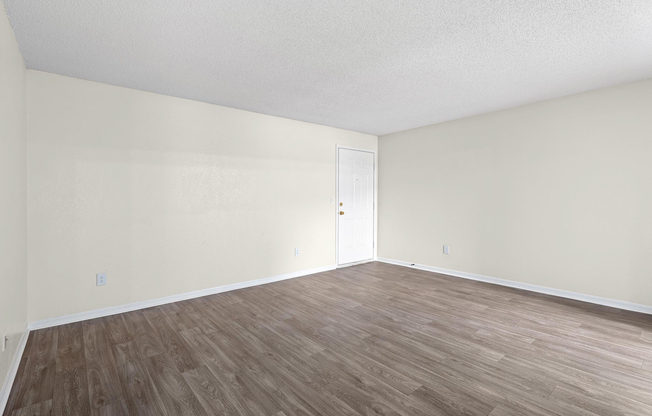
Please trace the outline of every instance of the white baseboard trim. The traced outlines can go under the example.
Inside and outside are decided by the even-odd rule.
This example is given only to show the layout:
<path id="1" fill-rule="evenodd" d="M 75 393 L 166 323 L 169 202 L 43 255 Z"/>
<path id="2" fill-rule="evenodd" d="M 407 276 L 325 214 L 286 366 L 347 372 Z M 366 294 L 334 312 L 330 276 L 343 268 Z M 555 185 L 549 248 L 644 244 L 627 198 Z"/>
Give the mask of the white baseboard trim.
<path id="1" fill-rule="evenodd" d="M 26 328 L 21 337 L 17 348 L 15 352 L 10 366 L 0 392 L 0 414 L 3 414 L 13 385 L 26 344 L 30 331 L 30 330 Z"/>
<path id="2" fill-rule="evenodd" d="M 274 276 L 221 286 L 175 295 L 128 304 L 105 308 L 43 320 L 31 322 L 27 325 L 29 330 L 33 330 L 45 328 L 102 317 L 118 314 L 161 305 L 205 296 L 234 290 L 256 286 L 328 271 L 336 269 L 337 265 L 330 265 L 321 267 L 278 275 Z"/>
<path id="3" fill-rule="evenodd" d="M 611 307 L 631 311 L 648 314 L 652 314 L 652 306 L 645 305 L 605 298 L 552 288 L 513 281 L 458 271 L 391 259 L 383 258 L 379 257 L 377 261 L 442 274 L 504 286 L 565 298 Z"/>

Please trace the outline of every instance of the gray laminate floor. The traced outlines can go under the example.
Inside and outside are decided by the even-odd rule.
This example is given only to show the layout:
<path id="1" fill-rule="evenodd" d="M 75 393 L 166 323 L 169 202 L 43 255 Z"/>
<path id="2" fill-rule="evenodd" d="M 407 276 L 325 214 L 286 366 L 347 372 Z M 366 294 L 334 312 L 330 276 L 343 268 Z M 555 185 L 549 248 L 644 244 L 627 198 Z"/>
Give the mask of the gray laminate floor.
<path id="1" fill-rule="evenodd" d="M 528 415 L 652 415 L 652 317 L 379 263 L 372 263 L 286 281 L 33 332 L 30 336 L 4 415 L 168 415 L 488 415 L 495 416 Z"/>

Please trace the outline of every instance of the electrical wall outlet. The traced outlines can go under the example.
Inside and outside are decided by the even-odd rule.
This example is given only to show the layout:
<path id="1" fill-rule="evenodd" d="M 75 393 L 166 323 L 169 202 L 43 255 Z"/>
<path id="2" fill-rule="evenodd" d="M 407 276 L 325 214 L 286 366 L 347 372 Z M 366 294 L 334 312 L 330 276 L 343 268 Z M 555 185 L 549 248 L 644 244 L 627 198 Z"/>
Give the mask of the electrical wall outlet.
<path id="1" fill-rule="evenodd" d="M 295 256 L 299 256 L 299 248 L 295 248 Z"/>
<path id="2" fill-rule="evenodd" d="M 6 333 L 7 332 L 3 332 L 2 337 L 2 343 L 1 341 L 2 347 L 2 352 L 5 352 L 7 348 L 8 338 L 8 337 Z"/>
<path id="3" fill-rule="evenodd" d="M 444 245 L 443 248 L 443 254 L 448 254 L 446 255 L 450 254 L 450 249 L 448 245 Z"/>
<path id="4" fill-rule="evenodd" d="M 106 285 L 107 281 L 107 274 L 105 273 L 100 273 L 96 274 L 96 286 L 99 286 Z"/>

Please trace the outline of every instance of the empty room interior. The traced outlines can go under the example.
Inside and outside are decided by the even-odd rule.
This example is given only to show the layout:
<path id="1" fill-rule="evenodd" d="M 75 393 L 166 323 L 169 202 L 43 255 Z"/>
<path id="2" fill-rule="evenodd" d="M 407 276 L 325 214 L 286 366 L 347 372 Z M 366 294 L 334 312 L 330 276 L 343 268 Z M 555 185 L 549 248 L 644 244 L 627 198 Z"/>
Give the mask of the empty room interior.
<path id="1" fill-rule="evenodd" d="M 652 416 L 652 0 L 397 0 L 322 1 L 198 0 L 3 0 L 0 16 L 0 416 L 380 416 Z"/>

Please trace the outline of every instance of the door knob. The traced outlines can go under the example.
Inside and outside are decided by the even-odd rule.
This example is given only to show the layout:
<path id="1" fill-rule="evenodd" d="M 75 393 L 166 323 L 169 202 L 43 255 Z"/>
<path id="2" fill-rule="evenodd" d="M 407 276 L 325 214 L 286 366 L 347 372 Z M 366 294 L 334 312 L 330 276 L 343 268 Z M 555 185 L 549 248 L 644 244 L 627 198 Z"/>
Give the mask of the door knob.
<path id="1" fill-rule="evenodd" d="M 340 206 L 343 206 L 343 202 L 340 202 Z"/>
<path id="2" fill-rule="evenodd" d="M 340 215 L 344 215 L 344 211 L 340 211 Z"/>

